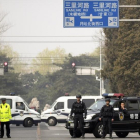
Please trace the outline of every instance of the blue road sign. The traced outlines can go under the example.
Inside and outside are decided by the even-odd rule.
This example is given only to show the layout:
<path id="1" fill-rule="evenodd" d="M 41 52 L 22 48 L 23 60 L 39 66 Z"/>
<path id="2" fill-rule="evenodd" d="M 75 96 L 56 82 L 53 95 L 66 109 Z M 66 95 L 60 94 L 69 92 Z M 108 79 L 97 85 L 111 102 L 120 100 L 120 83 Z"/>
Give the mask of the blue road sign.
<path id="1" fill-rule="evenodd" d="M 64 28 L 85 28 L 89 27 L 94 28 L 118 28 L 119 26 L 119 0 L 81 0 L 64 0 L 64 18 L 63 25 L 64 23 Z"/>

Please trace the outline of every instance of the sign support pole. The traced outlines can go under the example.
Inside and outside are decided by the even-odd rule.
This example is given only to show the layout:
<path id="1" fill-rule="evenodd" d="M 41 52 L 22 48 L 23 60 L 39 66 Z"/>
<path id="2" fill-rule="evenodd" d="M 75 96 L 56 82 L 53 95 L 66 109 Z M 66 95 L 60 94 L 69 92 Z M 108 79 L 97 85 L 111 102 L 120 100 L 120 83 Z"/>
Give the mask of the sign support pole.
<path id="1" fill-rule="evenodd" d="M 100 48 L 100 96 L 102 96 L 102 79 L 101 75 L 102 63 L 102 35 L 101 35 Z"/>

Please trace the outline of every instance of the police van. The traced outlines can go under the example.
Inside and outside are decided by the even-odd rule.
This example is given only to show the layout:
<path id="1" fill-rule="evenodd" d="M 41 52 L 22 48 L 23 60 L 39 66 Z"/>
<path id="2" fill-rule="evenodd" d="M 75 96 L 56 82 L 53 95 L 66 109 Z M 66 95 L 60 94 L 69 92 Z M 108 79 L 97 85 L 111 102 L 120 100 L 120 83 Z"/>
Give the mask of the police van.
<path id="1" fill-rule="evenodd" d="M 131 132 L 138 132 L 140 135 L 140 97 L 124 97 L 124 94 L 112 93 L 107 93 L 102 95 L 106 98 L 111 98 L 110 100 L 111 102 L 109 103 L 113 106 L 114 110 L 114 120 L 112 123 L 112 128 L 113 130 L 119 138 L 125 138 Z M 97 138 L 101 138 L 101 137 L 103 133 L 103 125 L 102 121 L 99 121 L 99 116 L 101 108 L 105 105 L 105 99 L 102 99 L 95 102 L 95 103 L 88 108 L 88 112 L 87 117 L 84 121 L 85 134 L 86 133 L 93 133 L 93 135 Z M 74 126 L 73 121 L 69 116 L 66 123 L 66 128 L 69 129 L 69 132 L 72 137 L 73 134 L 73 128 Z M 124 113 L 119 111 L 120 105 L 122 101 L 125 102 L 125 108 L 127 109 L 127 113 L 125 115 Z M 79 129 L 78 128 L 76 135 L 76 137 L 81 137 L 82 134 L 81 133 Z"/>
<path id="2" fill-rule="evenodd" d="M 61 96 L 63 97 L 59 97 L 52 105 L 51 108 L 46 110 L 47 111 L 42 112 L 41 117 L 41 121 L 44 122 L 48 123 L 49 126 L 54 126 L 58 123 L 57 122 L 61 123 L 65 123 L 68 116 L 71 110 L 72 105 L 76 100 L 76 96 Z M 88 107 L 96 101 L 102 98 L 102 96 L 82 96 L 82 101 L 85 102 L 86 106 Z"/>
<path id="3" fill-rule="evenodd" d="M 16 124 L 17 126 L 21 124 L 23 124 L 24 127 L 31 127 L 34 125 L 32 124 L 39 125 L 37 124 L 41 122 L 41 117 L 39 113 L 32 109 L 30 109 L 28 105 L 24 99 L 19 96 L 0 96 L 0 105 L 2 102 L 1 98 L 2 100 L 2 98 L 6 98 L 6 103 L 8 103 L 10 105 L 11 109 L 12 118 L 10 122 L 12 124 Z"/>

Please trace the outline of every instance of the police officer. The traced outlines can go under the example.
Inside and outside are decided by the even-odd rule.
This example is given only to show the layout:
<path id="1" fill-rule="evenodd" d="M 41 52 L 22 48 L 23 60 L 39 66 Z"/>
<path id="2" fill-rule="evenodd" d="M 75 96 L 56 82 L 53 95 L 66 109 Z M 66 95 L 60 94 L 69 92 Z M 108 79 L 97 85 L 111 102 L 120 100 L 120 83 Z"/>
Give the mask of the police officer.
<path id="1" fill-rule="evenodd" d="M 124 113 L 125 114 L 129 113 L 128 112 L 126 108 L 125 107 L 125 102 L 121 102 L 121 104 L 119 110 L 119 111 Z"/>
<path id="2" fill-rule="evenodd" d="M 85 103 L 81 101 L 81 95 L 77 95 L 77 97 L 76 95 L 77 101 L 73 103 L 70 115 L 71 118 L 73 113 L 74 113 L 74 125 L 73 134 L 72 138 L 76 138 L 76 132 L 78 125 L 78 121 L 79 123 L 80 129 L 82 134 L 82 138 L 86 138 L 83 136 L 85 135 L 84 128 L 84 118 L 85 118 L 86 120 L 87 112 L 87 111 Z M 84 113 L 84 117 L 83 119 L 83 112 Z"/>
<path id="3" fill-rule="evenodd" d="M 2 98 L 1 101 L 2 99 L 2 104 L 0 104 L 0 115 L 1 129 L 1 137 L 0 138 L 3 138 L 4 134 L 4 123 L 6 125 L 7 137 L 7 138 L 11 138 L 10 133 L 10 120 L 12 117 L 11 116 L 11 112 L 10 105 L 6 103 L 6 98 Z"/>
<path id="4" fill-rule="evenodd" d="M 110 99 L 106 99 L 105 102 L 106 100 L 106 105 L 103 106 L 100 113 L 100 116 L 99 120 L 101 121 L 103 118 L 103 134 L 102 138 L 105 138 L 106 132 L 107 125 L 108 127 L 111 140 L 112 138 L 112 121 L 114 121 L 114 117 L 113 108 L 110 104 Z"/>

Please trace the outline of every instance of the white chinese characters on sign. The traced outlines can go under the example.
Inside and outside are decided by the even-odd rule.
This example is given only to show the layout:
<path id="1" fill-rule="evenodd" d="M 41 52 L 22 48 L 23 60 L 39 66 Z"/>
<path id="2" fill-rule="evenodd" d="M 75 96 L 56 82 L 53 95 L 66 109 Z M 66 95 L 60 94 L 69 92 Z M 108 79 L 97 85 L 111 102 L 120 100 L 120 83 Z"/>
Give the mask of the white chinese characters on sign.
<path id="1" fill-rule="evenodd" d="M 106 3 L 106 8 L 111 8 L 111 3 Z"/>
<path id="2" fill-rule="evenodd" d="M 104 2 L 100 2 L 99 5 L 100 8 L 104 8 Z"/>
<path id="3" fill-rule="evenodd" d="M 138 119 L 138 117 L 139 119 L 138 114 L 130 114 L 130 119 Z"/>
<path id="4" fill-rule="evenodd" d="M 80 26 L 86 26 L 90 27 L 99 26 L 103 26 L 103 22 L 80 22 Z"/>
<path id="5" fill-rule="evenodd" d="M 80 2 L 78 2 L 78 8 L 83 8 L 83 6 L 84 4 Z"/>
<path id="6" fill-rule="evenodd" d="M 89 3 L 84 3 L 84 8 L 89 8 Z"/>
<path id="7" fill-rule="evenodd" d="M 72 2 L 71 5 L 72 8 L 78 8 L 76 6 L 76 2 Z"/>
<path id="8" fill-rule="evenodd" d="M 105 3 L 105 7 L 108 8 L 112 8 L 117 9 L 118 6 L 117 3 Z"/>
<path id="9" fill-rule="evenodd" d="M 112 3 L 112 7 L 110 8 L 115 8 L 116 10 L 117 6 L 117 3 Z"/>

